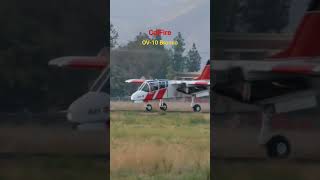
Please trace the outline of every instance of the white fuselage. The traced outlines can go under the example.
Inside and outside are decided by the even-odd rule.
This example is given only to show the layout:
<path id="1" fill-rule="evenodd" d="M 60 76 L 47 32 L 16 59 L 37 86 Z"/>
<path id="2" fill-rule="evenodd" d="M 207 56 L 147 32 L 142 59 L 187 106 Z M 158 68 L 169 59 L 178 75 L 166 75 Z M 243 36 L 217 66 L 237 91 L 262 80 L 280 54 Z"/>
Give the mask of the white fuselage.
<path id="1" fill-rule="evenodd" d="M 131 100 L 137 102 L 148 102 L 148 101 L 165 99 L 176 98 L 188 97 L 192 96 L 192 93 L 188 93 L 184 92 L 178 90 L 179 86 L 176 84 L 176 80 L 159 80 L 153 81 L 154 80 L 149 80 L 145 82 L 138 88 L 138 90 L 131 95 Z M 206 95 L 209 95 L 209 91 L 207 89 L 206 91 Z"/>

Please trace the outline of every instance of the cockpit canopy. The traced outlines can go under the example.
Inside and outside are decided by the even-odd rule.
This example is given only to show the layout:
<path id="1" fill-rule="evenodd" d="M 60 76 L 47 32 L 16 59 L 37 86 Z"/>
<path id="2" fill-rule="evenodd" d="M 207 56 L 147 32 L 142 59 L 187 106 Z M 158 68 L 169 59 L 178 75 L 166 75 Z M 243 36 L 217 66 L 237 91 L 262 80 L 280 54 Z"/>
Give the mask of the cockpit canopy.
<path id="1" fill-rule="evenodd" d="M 151 92 L 156 91 L 160 89 L 167 88 L 168 86 L 168 80 L 148 80 L 144 82 L 138 89 L 139 90 L 147 92 Z"/>
<path id="2" fill-rule="evenodd" d="M 90 89 L 90 91 L 95 92 L 101 92 L 105 93 L 110 94 L 110 68 L 105 68 L 101 74 L 100 74 L 98 78 L 94 83 Z"/>

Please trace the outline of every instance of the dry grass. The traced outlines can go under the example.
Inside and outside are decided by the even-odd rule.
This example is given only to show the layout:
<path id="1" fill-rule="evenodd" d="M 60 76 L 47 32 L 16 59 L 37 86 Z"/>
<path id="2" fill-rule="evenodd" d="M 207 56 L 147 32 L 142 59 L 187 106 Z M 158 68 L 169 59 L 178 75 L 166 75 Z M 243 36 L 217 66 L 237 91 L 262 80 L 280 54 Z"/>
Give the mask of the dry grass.
<path id="1" fill-rule="evenodd" d="M 247 161 L 239 162 L 228 162 L 218 161 L 213 164 L 214 168 L 213 177 L 214 179 L 225 180 L 235 179 L 242 180 L 268 180 L 272 179 L 273 180 L 318 180 L 320 174 L 319 172 L 320 164 L 316 163 L 300 163 L 294 162 L 287 160 L 283 160 L 279 161 L 273 161 L 251 162 L 245 162 Z"/>
<path id="2" fill-rule="evenodd" d="M 107 154 L 106 139 L 107 139 L 105 131 L 75 131 L 70 128 L 64 127 L 58 127 L 34 125 L 26 125 L 22 126 L 0 127 L 0 142 L 1 146 L 0 151 L 1 156 L 0 161 L 0 180 L 18 180 L 22 179 L 43 180 L 65 180 L 76 179 L 80 180 L 91 179 L 98 179 L 105 180 L 109 175 L 106 174 L 109 163 L 103 158 L 96 158 L 92 156 Z"/>
<path id="3" fill-rule="evenodd" d="M 208 179 L 210 174 L 210 137 L 209 114 L 177 113 L 152 113 L 130 112 L 111 112 L 111 175 L 112 179 Z"/>
<path id="4" fill-rule="evenodd" d="M 106 170 L 108 167 L 106 162 L 102 160 L 87 158 L 60 157 L 47 158 L 32 157 L 34 158 L 27 158 L 4 160 L 0 160 L 0 180 L 19 180 L 24 179 L 29 180 L 68 180 L 72 179 L 83 180 L 93 179 L 98 180 L 105 180 L 110 176 L 106 174 Z"/>
<path id="5" fill-rule="evenodd" d="M 131 169 L 134 167 L 135 171 L 140 174 L 147 173 L 153 174 L 161 172 L 164 173 L 170 173 L 176 171 L 181 173 L 187 170 L 191 170 L 194 168 L 200 169 L 208 167 L 209 158 L 210 158 L 208 153 L 204 153 L 204 151 L 197 150 L 190 148 L 188 149 L 186 144 L 183 145 L 179 144 L 164 144 L 132 143 L 127 143 L 124 147 L 120 147 L 112 151 L 112 161 L 111 170 L 114 172 L 118 171 L 122 169 Z"/>
<path id="6" fill-rule="evenodd" d="M 211 137 L 213 144 L 213 151 L 218 158 L 233 158 L 237 159 L 236 161 L 228 160 L 219 160 L 213 161 L 212 165 L 214 170 L 213 174 L 214 179 L 225 180 L 233 179 L 244 180 L 267 180 L 271 179 L 292 180 L 315 180 L 319 179 L 320 173 L 320 144 L 312 139 L 320 139 L 320 133 L 318 132 L 308 130 L 300 131 L 280 131 L 290 139 L 292 147 L 292 153 L 289 159 L 275 160 L 266 159 L 264 147 L 257 144 L 257 136 L 259 132 L 257 128 L 213 128 L 212 131 L 215 136 Z"/>
<path id="7" fill-rule="evenodd" d="M 105 154 L 107 149 L 106 146 L 107 142 L 105 141 L 109 139 L 104 130 L 90 131 L 77 131 L 70 128 L 60 127 L 33 126 L 29 126 L 7 127 L 0 127 L 0 145 L 1 143 L 0 153 L 4 153 L 8 152 L 13 153 L 48 153 L 71 154 Z"/>

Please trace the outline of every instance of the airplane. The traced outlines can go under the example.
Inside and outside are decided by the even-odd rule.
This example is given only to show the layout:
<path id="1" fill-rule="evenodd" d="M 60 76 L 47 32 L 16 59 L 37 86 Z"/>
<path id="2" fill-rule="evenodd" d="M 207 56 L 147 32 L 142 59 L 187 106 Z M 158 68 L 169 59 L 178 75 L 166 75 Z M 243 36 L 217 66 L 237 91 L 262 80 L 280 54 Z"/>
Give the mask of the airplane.
<path id="1" fill-rule="evenodd" d="M 81 130 L 86 130 L 99 129 L 104 128 L 109 125 L 109 103 L 110 95 L 109 90 L 110 84 L 110 76 L 108 56 L 108 51 L 106 47 L 99 52 L 97 56 L 72 56 L 60 57 L 49 61 L 49 66 L 55 66 L 63 68 L 84 69 L 91 69 L 98 70 L 102 71 L 98 78 L 93 84 L 87 93 L 86 93 L 74 101 L 69 107 L 67 111 L 67 120 L 74 124 L 74 128 Z"/>
<path id="2" fill-rule="evenodd" d="M 141 84 L 137 91 L 131 95 L 131 100 L 137 103 L 146 103 L 146 108 L 145 106 L 146 111 L 152 111 L 152 105 L 147 102 L 151 102 L 149 101 L 159 100 L 159 106 L 162 111 L 166 111 L 168 107 L 164 100 L 165 99 L 185 97 L 191 97 L 191 106 L 194 112 L 200 112 L 202 107 L 198 104 L 195 104 L 195 98 L 209 96 L 210 82 L 210 61 L 208 61 L 200 75 L 192 80 L 177 80 L 157 79 L 153 80 L 135 79 L 130 79 L 125 81 L 126 83 Z"/>
<path id="3" fill-rule="evenodd" d="M 293 112 L 305 109 L 311 109 L 317 107 L 319 98 L 320 86 L 319 80 L 320 76 L 320 15 L 320 0 L 312 0 L 309 7 L 296 31 L 292 41 L 286 49 L 267 58 L 258 61 L 234 60 L 213 60 L 214 65 L 213 70 L 214 85 L 212 89 L 214 93 L 231 98 L 239 102 L 256 105 L 262 111 L 262 123 L 258 140 L 260 145 L 264 145 L 268 156 L 272 158 L 287 158 L 291 151 L 291 144 L 286 136 L 279 132 L 272 132 L 271 120 L 274 115 L 281 113 Z"/>

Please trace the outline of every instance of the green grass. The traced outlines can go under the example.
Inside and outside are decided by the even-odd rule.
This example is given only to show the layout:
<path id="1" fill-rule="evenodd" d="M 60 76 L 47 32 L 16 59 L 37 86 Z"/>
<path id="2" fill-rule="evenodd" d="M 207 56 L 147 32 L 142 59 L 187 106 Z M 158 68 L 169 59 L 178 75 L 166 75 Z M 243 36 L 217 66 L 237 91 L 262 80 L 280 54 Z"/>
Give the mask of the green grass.
<path id="1" fill-rule="evenodd" d="M 160 112 L 150 113 L 128 111 L 116 112 L 111 112 L 111 179 L 120 180 L 138 180 L 153 179 L 157 180 L 176 179 L 191 179 L 209 179 L 210 173 L 210 119 L 209 114 L 195 113 Z"/>

